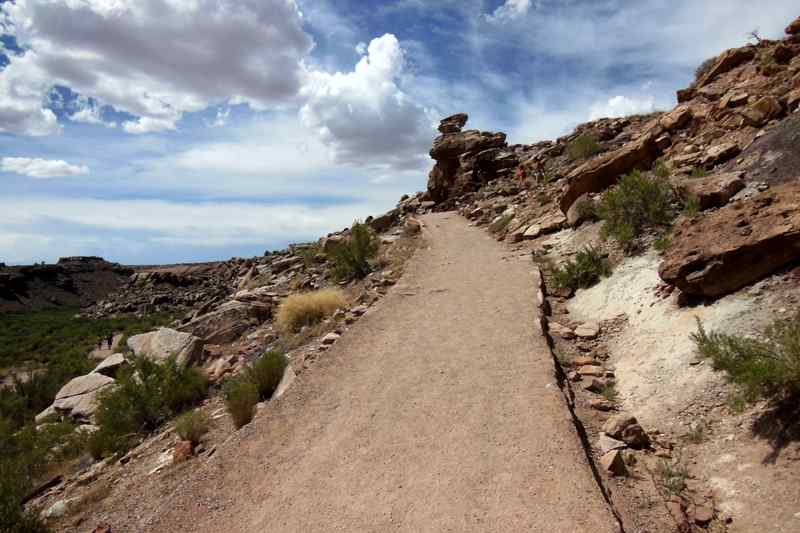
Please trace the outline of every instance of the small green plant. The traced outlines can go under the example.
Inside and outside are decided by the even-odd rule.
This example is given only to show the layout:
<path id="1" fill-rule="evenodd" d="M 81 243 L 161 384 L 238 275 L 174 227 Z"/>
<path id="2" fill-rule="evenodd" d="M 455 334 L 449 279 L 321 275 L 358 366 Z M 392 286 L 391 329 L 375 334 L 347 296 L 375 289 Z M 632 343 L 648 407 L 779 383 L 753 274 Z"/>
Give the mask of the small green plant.
<path id="1" fill-rule="evenodd" d="M 593 136 L 586 134 L 582 134 L 569 142 L 567 146 L 567 153 L 570 159 L 574 161 L 583 160 L 603 151 L 602 147 Z"/>
<path id="2" fill-rule="evenodd" d="M 492 233 L 499 233 L 506 229 L 506 228 L 511 222 L 515 218 L 515 214 L 507 214 L 496 220 L 490 224 L 488 229 Z"/>
<path id="3" fill-rule="evenodd" d="M 284 354 L 274 351 L 268 351 L 247 367 L 245 371 L 245 377 L 251 381 L 256 385 L 261 400 L 269 400 L 277 389 L 280 382 L 288 365 L 288 361 Z"/>
<path id="4" fill-rule="evenodd" d="M 573 361 L 571 355 L 567 353 L 560 351 L 555 351 L 556 360 L 557 360 L 560 366 L 565 368 L 572 366 Z"/>
<path id="5" fill-rule="evenodd" d="M 670 248 L 672 243 L 670 235 L 665 234 L 660 236 L 654 241 L 653 245 L 654 249 L 660 253 L 664 252 Z"/>
<path id="6" fill-rule="evenodd" d="M 95 418 L 99 429 L 89 437 L 89 451 L 96 457 L 124 453 L 143 435 L 154 430 L 167 420 L 204 398 L 207 391 L 207 380 L 197 369 L 178 365 L 173 357 L 162 363 L 144 358 L 138 358 L 118 376 L 116 387 L 100 393 Z"/>
<path id="7" fill-rule="evenodd" d="M 609 382 L 600 389 L 599 393 L 602 397 L 610 402 L 616 402 L 618 398 L 618 392 L 616 386 L 614 382 Z"/>
<path id="8" fill-rule="evenodd" d="M 369 260 L 375 257 L 379 249 L 380 241 L 371 229 L 365 224 L 356 221 L 351 229 L 350 237 L 336 246 L 331 252 L 329 258 L 333 263 L 332 274 L 334 278 L 340 281 L 365 278 L 373 270 Z"/>
<path id="9" fill-rule="evenodd" d="M 691 178 L 703 178 L 708 176 L 708 172 L 705 168 L 701 167 L 694 167 L 691 172 L 690 175 Z"/>
<path id="10" fill-rule="evenodd" d="M 185 441 L 189 441 L 194 445 L 199 444 L 203 436 L 207 434 L 210 428 L 210 422 L 208 417 L 203 411 L 197 410 L 193 410 L 180 415 L 175 422 L 175 431 L 180 438 Z"/>
<path id="11" fill-rule="evenodd" d="M 688 471 L 686 467 L 678 461 L 672 462 L 665 460 L 660 460 L 656 467 L 656 473 L 660 480 L 660 484 L 668 494 L 677 496 L 685 489 L 688 476 Z"/>
<path id="12" fill-rule="evenodd" d="M 743 413 L 747 408 L 749 403 L 747 397 L 739 390 L 735 390 L 730 392 L 727 398 L 726 403 L 728 407 L 732 413 L 738 415 Z"/>
<path id="13" fill-rule="evenodd" d="M 223 386 L 223 396 L 226 409 L 231 416 L 234 426 L 238 429 L 249 423 L 253 419 L 255 412 L 255 407 L 259 400 L 259 393 L 256 384 L 242 376 L 237 376 L 227 380 Z"/>
<path id="14" fill-rule="evenodd" d="M 599 217 L 604 220 L 603 235 L 612 237 L 629 250 L 634 248 L 634 240 L 647 229 L 668 226 L 673 220 L 675 216 L 672 206 L 673 194 L 669 185 L 643 176 L 639 171 L 634 171 L 629 174 L 622 176 L 617 184 L 605 194 L 598 208 Z"/>
<path id="15" fill-rule="evenodd" d="M 577 253 L 574 260 L 569 261 L 553 271 L 553 279 L 555 287 L 561 289 L 568 288 L 573 290 L 590 287 L 596 283 L 602 278 L 610 274 L 611 270 L 607 260 L 600 251 L 592 247 L 586 247 Z"/>
<path id="16" fill-rule="evenodd" d="M 695 216 L 700 210 L 701 205 L 699 198 L 695 195 L 691 194 L 687 196 L 684 202 L 682 211 L 685 216 L 690 217 Z"/>
<path id="17" fill-rule="evenodd" d="M 669 177 L 670 171 L 668 167 L 663 159 L 658 159 L 653 166 L 652 171 L 655 176 L 663 179 Z"/>
<path id="18" fill-rule="evenodd" d="M 692 335 L 692 339 L 701 355 L 711 360 L 715 369 L 726 371 L 730 381 L 737 385 L 748 400 L 783 394 L 794 396 L 800 394 L 800 312 L 792 317 L 776 320 L 766 328 L 763 340 L 715 332 L 706 332 L 698 318 L 698 331 Z"/>
<path id="19" fill-rule="evenodd" d="M 691 426 L 685 437 L 688 442 L 695 444 L 700 444 L 706 440 L 706 428 L 705 424 L 701 423 L 696 423 L 691 425 Z"/>

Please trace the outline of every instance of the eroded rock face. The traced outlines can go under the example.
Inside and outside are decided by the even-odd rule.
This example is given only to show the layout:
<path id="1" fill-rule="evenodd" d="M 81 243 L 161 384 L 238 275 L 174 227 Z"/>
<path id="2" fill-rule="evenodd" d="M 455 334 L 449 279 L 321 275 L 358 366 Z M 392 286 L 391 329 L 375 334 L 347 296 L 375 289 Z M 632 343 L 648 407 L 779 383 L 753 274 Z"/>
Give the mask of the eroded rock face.
<path id="1" fill-rule="evenodd" d="M 178 331 L 191 334 L 209 344 L 221 344 L 233 341 L 248 329 L 270 318 L 272 314 L 272 305 L 263 302 L 255 301 L 244 302 L 233 300 L 223 304 L 215 310 L 199 317 L 180 327 Z"/>
<path id="2" fill-rule="evenodd" d="M 727 72 L 752 59 L 755 55 L 755 48 L 751 47 L 745 47 L 743 48 L 737 48 L 728 50 L 719 56 L 715 64 L 696 84 L 697 88 L 702 88 L 710 83 L 719 76 Z"/>
<path id="3" fill-rule="evenodd" d="M 737 172 L 712 175 L 702 179 L 687 179 L 676 186 L 687 197 L 693 197 L 697 199 L 701 210 L 724 206 L 737 193 L 746 186 L 742 178 L 742 173 Z"/>
<path id="4" fill-rule="evenodd" d="M 786 29 L 785 32 L 789 35 L 795 35 L 800 34 L 800 17 L 799 17 L 791 23 Z"/>
<path id="5" fill-rule="evenodd" d="M 682 221 L 675 229 L 672 248 L 668 249 L 658 273 L 664 281 L 691 295 L 718 297 L 735 291 L 763 277 L 800 256 L 800 184 L 792 183 L 776 187 L 770 191 L 749 201 L 732 204 L 710 214 Z"/>
<path id="6" fill-rule="evenodd" d="M 161 328 L 155 331 L 135 336 L 129 338 L 127 344 L 137 357 L 146 357 L 158 361 L 164 361 L 173 356 L 177 357 L 176 362 L 181 365 L 189 365 L 202 355 L 203 341 L 199 338 L 189 333 L 178 331 L 168 328 Z"/>
<path id="7" fill-rule="evenodd" d="M 638 168 L 649 168 L 658 157 L 661 152 L 656 141 L 657 135 L 651 132 L 613 152 L 590 160 L 576 169 L 567 177 L 568 181 L 559 202 L 562 212 L 567 213 L 575 201 L 584 194 L 602 192 L 615 184 L 620 176 Z"/>
<path id="8" fill-rule="evenodd" d="M 505 133 L 484 132 L 473 130 L 461 131 L 468 118 L 466 114 L 459 114 L 442 120 L 439 129 L 442 133 L 434 142 L 430 155 L 437 162 L 429 175 L 428 193 L 432 201 L 439 203 L 460 195 L 477 190 L 480 186 L 505 173 L 509 173 L 518 163 L 516 156 L 507 149 Z"/>

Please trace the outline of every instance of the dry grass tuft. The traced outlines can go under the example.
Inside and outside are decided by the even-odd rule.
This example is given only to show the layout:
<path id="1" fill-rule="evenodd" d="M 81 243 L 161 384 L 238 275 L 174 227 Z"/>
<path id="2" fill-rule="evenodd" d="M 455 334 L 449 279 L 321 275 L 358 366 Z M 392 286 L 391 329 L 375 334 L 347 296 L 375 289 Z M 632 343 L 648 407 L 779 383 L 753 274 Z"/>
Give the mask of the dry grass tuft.
<path id="1" fill-rule="evenodd" d="M 277 315 L 277 324 L 284 333 L 296 333 L 304 326 L 312 326 L 322 321 L 333 314 L 338 309 L 344 306 L 346 302 L 344 294 L 339 289 L 324 289 L 316 291 L 291 295 L 280 304 Z"/>

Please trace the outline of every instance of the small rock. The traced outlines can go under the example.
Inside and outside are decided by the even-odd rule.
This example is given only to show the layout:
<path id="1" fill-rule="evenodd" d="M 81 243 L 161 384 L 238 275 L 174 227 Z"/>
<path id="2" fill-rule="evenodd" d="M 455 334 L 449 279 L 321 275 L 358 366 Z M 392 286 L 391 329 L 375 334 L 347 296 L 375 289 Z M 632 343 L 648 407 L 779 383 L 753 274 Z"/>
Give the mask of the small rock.
<path id="1" fill-rule="evenodd" d="M 642 427 L 638 424 L 627 425 L 622 432 L 621 437 L 623 441 L 633 448 L 642 448 L 650 445 L 650 441 L 648 436 Z"/>
<path id="2" fill-rule="evenodd" d="M 550 321 L 548 325 L 549 331 L 563 339 L 568 340 L 576 337 L 571 329 L 557 322 Z"/>
<path id="3" fill-rule="evenodd" d="M 621 438 L 624 430 L 628 427 L 638 423 L 636 418 L 634 416 L 627 414 L 620 414 L 615 416 L 614 416 L 607 420 L 602 429 L 604 433 L 614 438 Z"/>
<path id="4" fill-rule="evenodd" d="M 589 404 L 591 408 L 601 411 L 607 412 L 615 409 L 616 405 L 611 401 L 600 398 L 596 398 L 591 400 Z"/>
<path id="5" fill-rule="evenodd" d="M 193 455 L 194 449 L 193 444 L 189 441 L 179 441 L 175 446 L 173 450 L 172 460 L 173 464 L 178 464 L 186 461 Z"/>
<path id="6" fill-rule="evenodd" d="M 335 343 L 340 337 L 340 335 L 334 332 L 332 332 L 323 337 L 322 342 L 323 345 L 329 346 Z"/>
<path id="7" fill-rule="evenodd" d="M 602 454 L 605 454 L 613 450 L 618 449 L 624 449 L 628 446 L 623 442 L 613 438 L 603 433 L 601 433 L 596 445 Z"/>
<path id="8" fill-rule="evenodd" d="M 575 328 L 574 332 L 579 338 L 586 339 L 593 339 L 597 337 L 600 332 L 600 328 L 598 324 L 594 322 L 587 322 Z"/>
<path id="9" fill-rule="evenodd" d="M 110 525 L 106 523 L 101 523 L 91 532 L 94 533 L 113 533 Z"/>
<path id="10" fill-rule="evenodd" d="M 576 371 L 583 376 L 592 376 L 601 377 L 605 376 L 605 370 L 602 366 L 596 365 L 587 365 L 579 367 Z"/>
<path id="11" fill-rule="evenodd" d="M 623 455 L 621 450 L 615 449 L 603 455 L 600 460 L 601 467 L 608 473 L 614 476 L 627 476 L 628 472 Z"/>
<path id="12" fill-rule="evenodd" d="M 605 378 L 599 377 L 601 378 L 593 378 L 589 384 L 583 388 L 591 392 L 598 393 L 602 392 L 611 382 L 611 381 Z M 580 374 L 577 375 L 580 376 Z"/>
<path id="13" fill-rule="evenodd" d="M 591 365 L 595 365 L 596 361 L 593 357 L 589 356 L 578 356 L 573 360 L 573 364 L 578 367 L 582 366 Z"/>
<path id="14" fill-rule="evenodd" d="M 705 505 L 697 506 L 692 510 L 692 517 L 694 521 L 697 525 L 703 526 L 709 523 L 713 520 L 714 516 L 714 512 L 713 508 Z"/>

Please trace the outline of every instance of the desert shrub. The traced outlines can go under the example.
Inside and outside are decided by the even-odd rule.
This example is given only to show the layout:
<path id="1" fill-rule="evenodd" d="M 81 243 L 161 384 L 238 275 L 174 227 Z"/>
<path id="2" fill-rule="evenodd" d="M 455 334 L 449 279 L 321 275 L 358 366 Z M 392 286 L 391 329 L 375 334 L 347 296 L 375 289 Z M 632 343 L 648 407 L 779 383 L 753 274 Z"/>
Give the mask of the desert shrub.
<path id="1" fill-rule="evenodd" d="M 365 278 L 372 270 L 370 261 L 378 252 L 380 243 L 373 231 L 365 224 L 356 222 L 351 229 L 350 237 L 336 246 L 330 253 L 329 258 L 333 262 L 332 274 L 335 279 L 342 281 Z"/>
<path id="2" fill-rule="evenodd" d="M 691 336 L 701 356 L 711 359 L 715 369 L 726 371 L 729 379 L 740 388 L 744 396 L 750 400 L 782 394 L 794 396 L 800 394 L 800 312 L 793 317 L 776 320 L 764 330 L 764 340 L 715 332 L 706 332 L 698 318 L 698 331 Z"/>
<path id="3" fill-rule="evenodd" d="M 708 73 L 715 64 L 717 60 L 716 56 L 708 59 L 704 61 L 696 68 L 695 73 L 695 81 L 699 81 L 707 73 Z"/>
<path id="4" fill-rule="evenodd" d="M 345 298 L 341 290 L 329 288 L 316 291 L 291 295 L 281 302 L 278 309 L 276 321 L 280 329 L 287 333 L 293 333 L 299 331 L 302 327 L 315 325 L 331 315 L 338 309 L 345 305 Z"/>
<path id="5" fill-rule="evenodd" d="M 510 222 L 515 218 L 515 214 L 507 214 L 499 218 L 490 224 L 488 229 L 492 233 L 499 233 L 506 229 Z"/>
<path id="6" fill-rule="evenodd" d="M 669 177 L 670 173 L 669 167 L 668 167 L 663 159 L 658 159 L 653 166 L 652 171 L 655 176 L 663 179 Z"/>
<path id="7" fill-rule="evenodd" d="M 203 411 L 197 410 L 193 410 L 180 415 L 175 422 L 175 430 L 177 434 L 182 440 L 192 442 L 193 445 L 199 444 L 203 436 L 209 431 L 210 423 L 208 416 Z"/>
<path id="8" fill-rule="evenodd" d="M 654 241 L 653 246 L 657 252 L 662 253 L 669 249 L 672 243 L 671 239 L 669 235 L 662 235 Z"/>
<path id="9" fill-rule="evenodd" d="M 583 134 L 570 141 L 567 146 L 567 153 L 570 159 L 574 161 L 583 160 L 603 151 L 602 147 L 593 136 L 587 134 Z"/>
<path id="10" fill-rule="evenodd" d="M 691 178 L 702 178 L 707 177 L 708 173 L 708 172 L 705 168 L 701 167 L 694 167 L 691 172 L 690 175 Z"/>
<path id="11" fill-rule="evenodd" d="M 587 288 L 598 282 L 601 278 L 610 274 L 610 267 L 605 257 L 596 249 L 591 247 L 587 247 L 577 253 L 574 260 L 569 261 L 553 271 L 553 280 L 556 288 L 568 288 L 574 290 L 580 288 Z"/>
<path id="12" fill-rule="evenodd" d="M 259 400 L 259 393 L 256 384 L 242 376 L 237 376 L 227 380 L 223 386 L 223 396 L 227 412 L 230 414 L 234 424 L 237 429 L 242 427 L 247 424 L 253 419 L 255 412 L 255 407 Z"/>
<path id="13" fill-rule="evenodd" d="M 672 462 L 665 460 L 661 460 L 656 466 L 656 473 L 660 479 L 660 483 L 666 492 L 671 495 L 678 495 L 686 488 L 686 481 L 689 476 L 687 468 L 678 461 Z"/>
<path id="14" fill-rule="evenodd" d="M 316 262 L 316 256 L 322 252 L 322 246 L 318 243 L 314 243 L 307 246 L 302 247 L 297 251 L 297 255 L 303 259 L 304 264 L 307 268 L 312 267 Z"/>
<path id="15" fill-rule="evenodd" d="M 581 220 L 588 220 L 593 221 L 599 218 L 597 210 L 597 207 L 593 201 L 585 199 L 578 201 L 576 205 L 577 212 Z"/>
<path id="16" fill-rule="evenodd" d="M 689 194 L 683 202 L 683 208 L 682 210 L 683 214 L 689 217 L 696 215 L 700 210 L 700 202 L 699 198 L 695 195 Z"/>
<path id="17" fill-rule="evenodd" d="M 248 379 L 256 385 L 261 400 L 268 400 L 272 397 L 278 386 L 288 365 L 288 361 L 284 354 L 274 351 L 268 351 L 248 366 L 244 374 L 246 379 Z"/>
<path id="18" fill-rule="evenodd" d="M 603 235 L 612 237 L 627 248 L 631 248 L 634 240 L 642 234 L 646 229 L 669 225 L 675 216 L 672 206 L 673 194 L 669 185 L 645 177 L 638 171 L 634 171 L 629 174 L 622 176 L 617 184 L 604 195 L 598 207 L 600 218 L 604 220 Z"/>
<path id="19" fill-rule="evenodd" d="M 207 391 L 207 380 L 197 369 L 178 365 L 173 357 L 162 363 L 139 357 L 129 368 L 122 371 L 115 387 L 100 394 L 95 418 L 100 429 L 89 437 L 90 452 L 96 457 L 111 453 L 123 453 L 142 435 L 152 431 L 164 422 L 204 398 Z"/>

